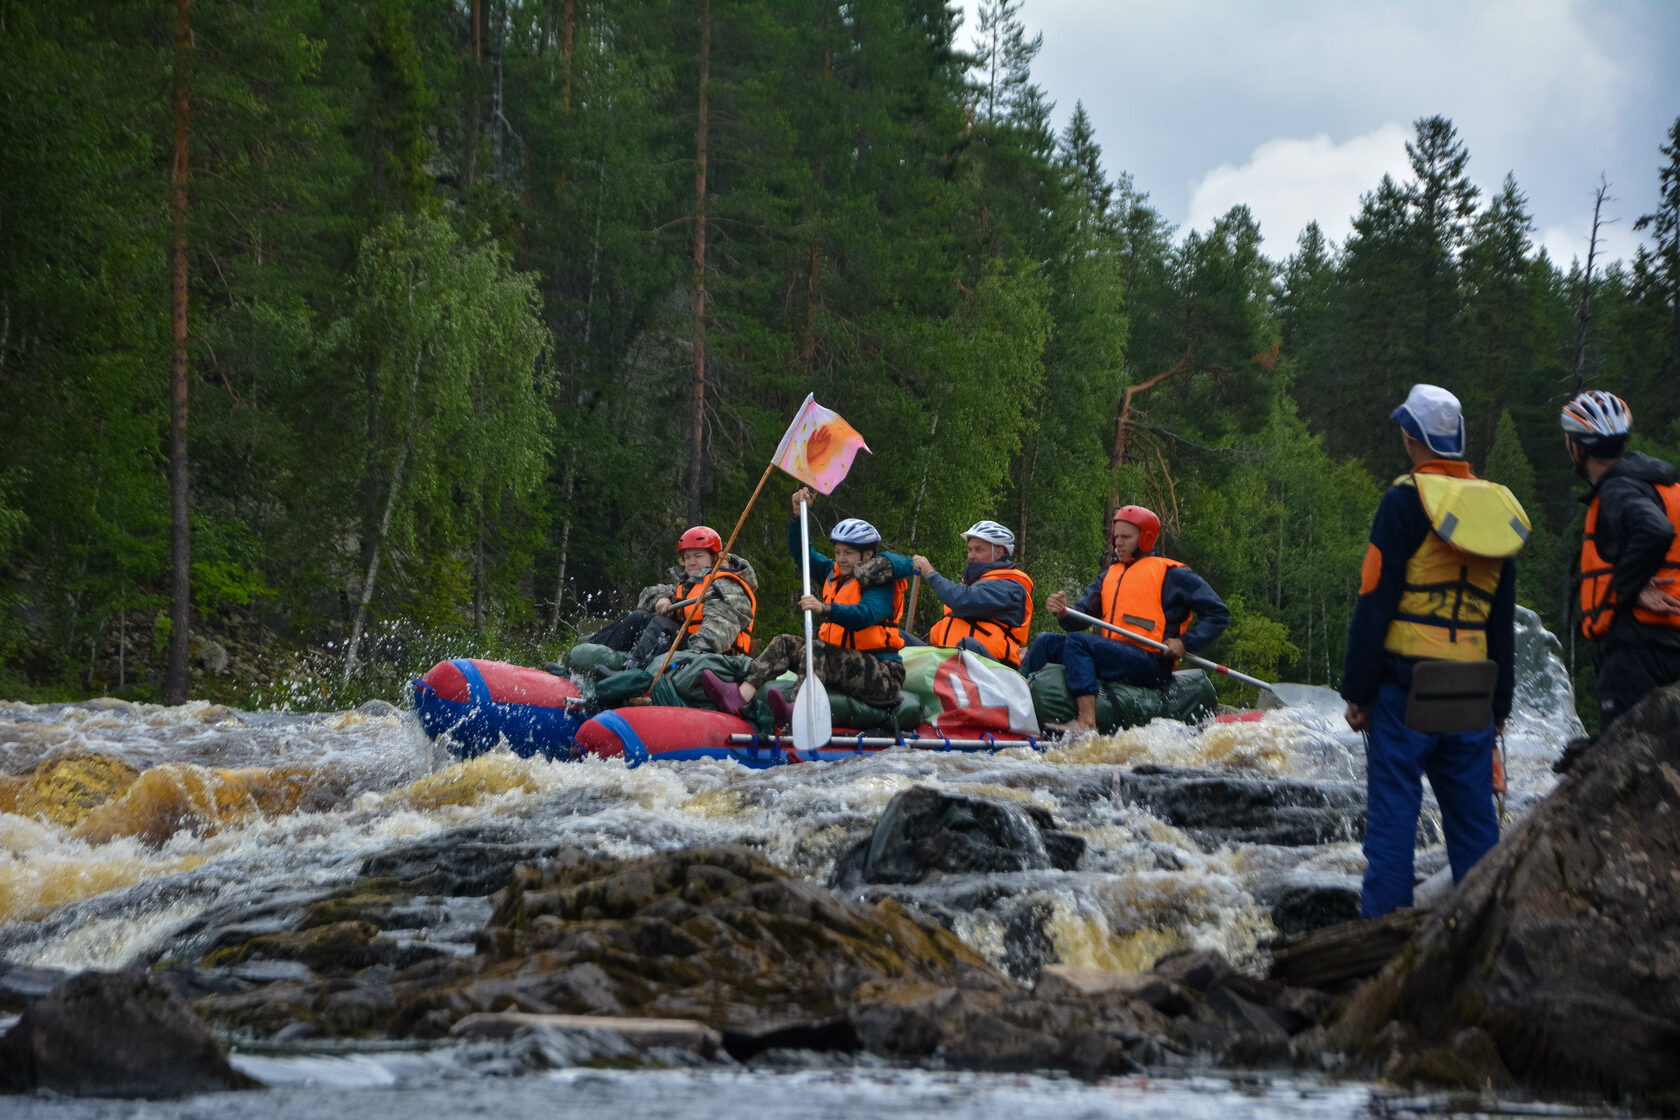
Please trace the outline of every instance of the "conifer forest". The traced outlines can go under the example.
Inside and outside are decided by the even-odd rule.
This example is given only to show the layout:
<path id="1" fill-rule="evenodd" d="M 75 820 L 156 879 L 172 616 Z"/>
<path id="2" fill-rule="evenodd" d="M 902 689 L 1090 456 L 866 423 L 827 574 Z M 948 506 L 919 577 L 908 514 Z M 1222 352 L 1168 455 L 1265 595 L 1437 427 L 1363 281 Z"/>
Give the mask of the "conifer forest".
<path id="1" fill-rule="evenodd" d="M 1390 413 L 1417 380 L 1445 385 L 1463 400 L 1471 466 L 1516 491 L 1535 527 L 1519 563 L 1519 601 L 1541 614 L 1591 697 L 1591 650 L 1570 637 L 1581 507 L 1557 426 L 1558 407 L 1580 387 L 1612 390 L 1633 406 L 1640 450 L 1680 459 L 1680 119 L 1650 146 L 1660 208 L 1621 216 L 1647 239 L 1634 260 L 1552 260 L 1539 247 L 1521 183 L 1472 186 L 1473 142 L 1444 114 L 1416 119 L 1407 175 L 1369 183 L 1345 243 L 1310 225 L 1284 260 L 1265 255 L 1254 215 L 1238 205 L 1204 230 L 1175 229 L 1102 144 L 1082 106 L 1056 106 L 1036 78 L 1019 2 L 989 0 L 967 27 L 942 0 L 0 0 L 0 697 L 37 701 L 95 696 L 326 707 L 399 696 L 401 682 L 444 656 L 487 656 L 539 665 L 665 572 L 684 527 L 705 522 L 728 536 L 805 394 L 842 414 L 870 443 L 844 484 L 813 508 L 820 525 L 859 516 L 879 526 L 889 548 L 960 568 L 961 530 L 983 517 L 1009 525 L 1040 593 L 1083 588 L 1100 569 L 1111 510 L 1130 501 L 1161 513 L 1165 553 L 1194 565 L 1231 605 L 1235 621 L 1213 655 L 1258 677 L 1336 685 L 1372 511 L 1405 460 Z M 787 477 L 768 482 L 735 546 L 760 572 L 760 635 L 795 629 L 799 566 L 786 557 Z"/>

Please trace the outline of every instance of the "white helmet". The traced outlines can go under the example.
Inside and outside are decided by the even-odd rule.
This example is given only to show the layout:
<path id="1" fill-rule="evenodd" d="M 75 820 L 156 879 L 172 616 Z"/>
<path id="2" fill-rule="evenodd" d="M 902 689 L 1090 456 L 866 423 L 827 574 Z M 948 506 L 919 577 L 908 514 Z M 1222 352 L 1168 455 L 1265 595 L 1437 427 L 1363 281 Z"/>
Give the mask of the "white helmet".
<path id="1" fill-rule="evenodd" d="M 979 539 L 1003 548 L 1006 556 L 1012 555 L 1015 545 L 1015 536 L 1012 531 L 997 522 L 989 520 L 982 520 L 977 522 L 961 535 L 966 539 Z"/>
<path id="2" fill-rule="evenodd" d="M 837 543 L 842 543 L 858 547 L 876 546 L 880 543 L 881 537 L 878 531 L 868 522 L 855 518 L 847 518 L 835 525 L 830 533 L 830 540 Z"/>
<path id="3" fill-rule="evenodd" d="M 1618 397 L 1600 389 L 1578 394 L 1563 407 L 1560 418 L 1561 427 L 1571 437 L 1590 447 L 1602 442 L 1607 443 L 1625 439 L 1631 428 L 1631 413 L 1627 405 Z"/>

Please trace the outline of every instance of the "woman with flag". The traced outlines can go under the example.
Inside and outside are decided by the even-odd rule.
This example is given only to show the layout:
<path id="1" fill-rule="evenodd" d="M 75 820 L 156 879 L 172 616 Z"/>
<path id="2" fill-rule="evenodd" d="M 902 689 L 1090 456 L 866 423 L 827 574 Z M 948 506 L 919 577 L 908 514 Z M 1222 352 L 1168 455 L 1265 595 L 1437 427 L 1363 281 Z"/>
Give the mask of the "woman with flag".
<path id="1" fill-rule="evenodd" d="M 821 578 L 820 593 L 803 595 L 797 606 L 822 620 L 810 652 L 814 674 L 829 689 L 875 706 L 896 706 L 906 673 L 899 652 L 905 643 L 896 623 L 902 613 L 911 564 L 907 557 L 880 550 L 881 534 L 867 522 L 852 517 L 839 522 L 830 533 L 834 554 L 833 560 L 811 547 L 808 556 L 813 582 Z M 739 715 L 769 681 L 790 669 L 800 670 L 802 686 L 807 654 L 804 637 L 785 633 L 774 638 L 754 661 L 745 679 L 738 685 L 726 682 L 707 671 L 700 674 L 705 691 L 720 710 Z M 792 495 L 793 518 L 789 526 L 788 549 L 795 560 L 801 559 L 800 509 L 812 496 L 803 486 Z M 776 727 L 791 726 L 792 705 L 774 688 L 766 696 Z"/>

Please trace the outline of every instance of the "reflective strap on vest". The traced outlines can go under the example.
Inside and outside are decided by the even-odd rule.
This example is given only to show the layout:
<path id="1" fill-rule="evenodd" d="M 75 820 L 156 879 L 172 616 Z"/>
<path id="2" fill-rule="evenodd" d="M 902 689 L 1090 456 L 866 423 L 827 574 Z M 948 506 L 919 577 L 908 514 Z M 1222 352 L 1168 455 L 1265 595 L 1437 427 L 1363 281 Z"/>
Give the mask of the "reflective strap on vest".
<path id="1" fill-rule="evenodd" d="M 1169 626 L 1162 601 L 1162 590 L 1167 571 L 1184 565 L 1180 562 L 1159 556 L 1145 556 L 1129 563 L 1115 563 L 1105 574 L 1101 591 L 1100 611 L 1104 620 L 1136 631 L 1156 641 L 1164 641 L 1177 636 L 1193 624 L 1194 616 L 1189 616 L 1177 627 Z M 1125 639 L 1104 630 L 1104 636 L 1116 641 Z"/>
<path id="2" fill-rule="evenodd" d="M 1487 624 L 1504 562 L 1496 558 L 1475 556 L 1455 548 L 1430 531 L 1407 562 L 1405 581 L 1399 602 L 1385 636 L 1384 650 L 1411 659 L 1476 661 L 1487 659 Z"/>

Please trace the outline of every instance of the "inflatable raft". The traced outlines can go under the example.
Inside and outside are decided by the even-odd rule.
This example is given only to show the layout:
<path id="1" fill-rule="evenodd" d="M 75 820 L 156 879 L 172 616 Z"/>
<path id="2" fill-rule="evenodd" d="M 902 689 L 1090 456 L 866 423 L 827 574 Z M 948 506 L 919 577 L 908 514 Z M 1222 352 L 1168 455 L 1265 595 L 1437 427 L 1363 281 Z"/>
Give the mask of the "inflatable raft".
<path id="1" fill-rule="evenodd" d="M 592 699 L 570 680 L 544 671 L 499 662 L 465 659 L 441 662 L 413 683 L 415 708 L 423 730 L 459 758 L 471 758 L 505 744 L 521 757 L 621 759 L 630 766 L 656 760 L 729 759 L 754 768 L 853 757 L 899 746 L 945 751 L 986 752 L 1013 747 L 1041 748 L 1041 724 L 1069 719 L 1073 711 L 1058 666 L 1050 666 L 1029 680 L 999 664 L 971 653 L 916 646 L 902 651 L 908 674 L 897 710 L 877 709 L 831 693 L 836 727 L 831 742 L 814 750 L 798 751 L 788 736 L 765 736 L 748 721 L 695 705 L 699 686 L 689 679 L 703 663 L 728 669 L 730 659 L 722 658 L 674 670 L 653 694 L 664 703 L 602 707 L 642 693 L 651 677 L 643 672 L 625 690 L 608 687 L 617 677 L 599 684 Z M 1103 733 L 1146 723 L 1158 715 L 1193 723 L 1213 715 L 1213 690 L 1204 673 L 1180 673 L 1165 691 L 1107 684 L 1098 704 L 1098 726 Z"/>
<path id="2" fill-rule="evenodd" d="M 597 714 L 579 727 L 573 744 L 576 755 L 623 760 L 632 768 L 645 762 L 703 759 L 731 760 L 756 769 L 797 763 L 852 758 L 899 746 L 980 753 L 1013 747 L 1042 748 L 1039 737 L 981 734 L 970 736 L 952 735 L 927 724 L 898 736 L 836 728 L 829 743 L 815 750 L 799 751 L 787 735 L 763 736 L 746 720 L 717 711 L 679 707 L 646 706 L 621 708 Z"/>
<path id="3" fill-rule="evenodd" d="M 572 758 L 574 735 L 590 714 L 577 684 L 539 669 L 477 659 L 458 659 L 439 663 L 412 684 L 415 711 L 424 732 L 434 740 L 444 737 L 452 754 L 466 760 L 496 748 L 503 740 L 519 757 Z"/>

